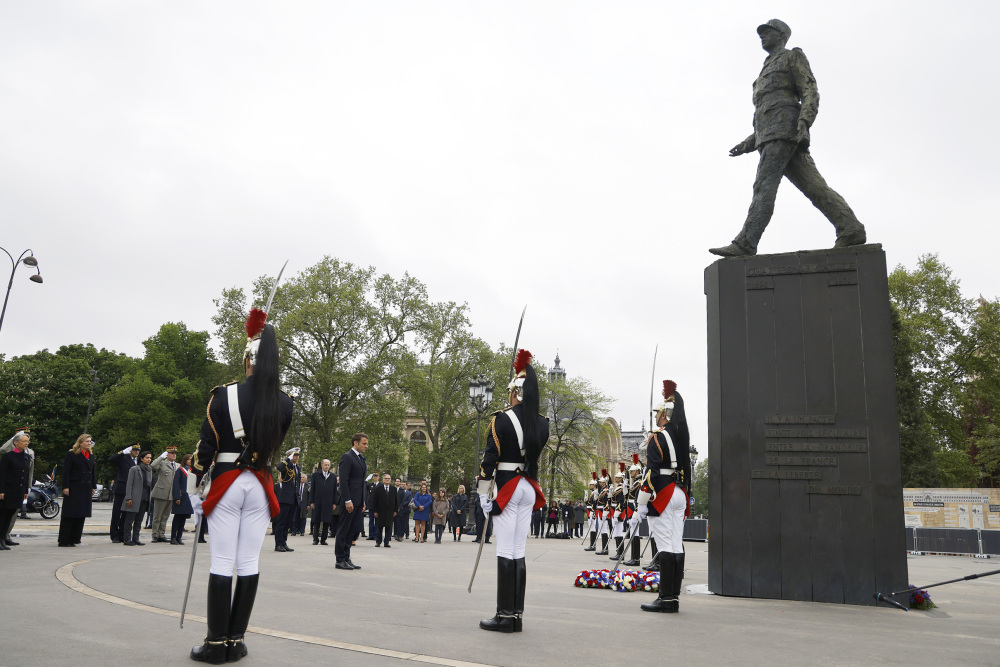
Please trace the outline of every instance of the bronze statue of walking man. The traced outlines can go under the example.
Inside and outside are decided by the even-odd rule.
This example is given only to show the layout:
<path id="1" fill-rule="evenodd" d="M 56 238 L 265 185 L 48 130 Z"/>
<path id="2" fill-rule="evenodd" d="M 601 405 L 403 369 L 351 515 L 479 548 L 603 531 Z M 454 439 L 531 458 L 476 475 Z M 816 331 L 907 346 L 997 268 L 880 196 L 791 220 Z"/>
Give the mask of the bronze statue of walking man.
<path id="1" fill-rule="evenodd" d="M 762 47 L 769 54 L 753 87 L 754 115 L 754 133 L 730 150 L 730 156 L 735 157 L 756 150 L 760 156 L 753 191 L 753 199 L 743 228 L 730 245 L 709 250 L 715 254 L 725 257 L 756 256 L 758 243 L 772 216 L 778 187 L 782 177 L 787 177 L 833 224 L 837 233 L 835 248 L 865 244 L 867 233 L 845 200 L 827 184 L 819 172 L 809 152 L 809 130 L 818 113 L 819 97 L 817 86 L 805 55 L 798 47 L 790 50 L 784 48 L 792 30 L 777 18 L 757 27 Z"/>

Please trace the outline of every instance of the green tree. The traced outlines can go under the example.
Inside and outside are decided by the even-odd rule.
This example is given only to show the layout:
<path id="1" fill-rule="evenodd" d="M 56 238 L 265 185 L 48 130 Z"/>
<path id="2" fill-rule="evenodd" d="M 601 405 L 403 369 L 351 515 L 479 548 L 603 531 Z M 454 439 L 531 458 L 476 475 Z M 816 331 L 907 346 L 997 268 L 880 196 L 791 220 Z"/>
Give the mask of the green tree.
<path id="1" fill-rule="evenodd" d="M 897 310 L 894 306 L 891 310 L 897 399 L 900 430 L 900 454 L 903 487 L 936 487 L 938 483 L 938 462 L 935 456 L 937 446 L 926 423 L 927 419 L 920 398 L 920 394 L 912 367 L 912 344 L 900 321 Z"/>
<path id="2" fill-rule="evenodd" d="M 227 370 L 215 361 L 213 351 L 208 347 L 209 333 L 189 330 L 183 323 L 168 323 L 161 326 L 155 335 L 144 341 L 145 355 L 132 372 L 125 374 L 117 384 L 102 395 L 99 408 L 92 418 L 92 431 L 96 437 L 110 444 L 110 452 L 122 449 L 131 442 L 138 441 L 155 450 L 161 450 L 169 444 L 178 445 L 182 451 L 194 452 L 204 417 L 210 389 L 227 378 Z"/>
<path id="3" fill-rule="evenodd" d="M 372 455 L 398 461 L 406 405 L 398 386 L 399 368 L 410 363 L 411 353 L 406 344 L 406 337 L 417 329 L 427 300 L 425 286 L 407 274 L 398 280 L 327 256 L 318 263 L 291 277 L 278 288 L 268 320 L 276 326 L 281 355 L 283 383 L 295 397 L 309 460 L 327 457 L 336 462 L 349 445 L 351 434 L 362 431 L 369 435 Z M 243 329 L 247 305 L 243 289 L 227 289 L 215 303 L 218 310 L 213 319 L 226 363 L 232 368 L 240 367 L 245 339 Z M 273 284 L 273 278 L 262 277 L 254 283 L 254 303 L 262 307 Z"/>
<path id="4" fill-rule="evenodd" d="M 132 358 L 103 349 L 98 350 L 91 345 L 70 345 L 60 347 L 56 354 L 46 350 L 0 362 L 0 436 L 4 441 L 21 425 L 32 429 L 32 447 L 36 454 L 36 469 L 38 475 L 62 462 L 66 452 L 83 431 L 88 403 L 93 388 L 95 409 L 103 393 L 136 363 Z M 97 437 L 99 454 L 107 450 Z M 97 372 L 96 383 L 90 372 L 91 368 Z"/>
<path id="5" fill-rule="evenodd" d="M 549 497 L 554 497 L 557 491 L 575 493 L 579 490 L 576 486 L 586 475 L 592 464 L 594 446 L 604 422 L 604 416 L 614 402 L 599 391 L 587 380 L 580 378 L 569 378 L 552 382 L 545 381 L 542 408 L 550 419 L 548 444 L 540 461 L 540 476 Z"/>
<path id="6" fill-rule="evenodd" d="M 692 497 L 695 500 L 691 510 L 691 515 L 702 515 L 707 518 L 709 513 L 709 473 L 708 460 L 704 459 L 698 463 L 693 472 Z"/>
<path id="7" fill-rule="evenodd" d="M 475 414 L 469 402 L 468 383 L 476 374 L 492 375 L 498 361 L 486 343 L 472 335 L 466 305 L 458 305 L 453 302 L 428 304 L 415 331 L 415 354 L 405 369 L 401 380 L 410 408 L 419 418 L 426 434 L 430 457 L 430 482 L 433 489 L 439 489 L 443 480 L 449 488 L 456 488 L 460 480 L 468 480 L 474 464 L 474 449 L 468 446 L 474 436 Z"/>

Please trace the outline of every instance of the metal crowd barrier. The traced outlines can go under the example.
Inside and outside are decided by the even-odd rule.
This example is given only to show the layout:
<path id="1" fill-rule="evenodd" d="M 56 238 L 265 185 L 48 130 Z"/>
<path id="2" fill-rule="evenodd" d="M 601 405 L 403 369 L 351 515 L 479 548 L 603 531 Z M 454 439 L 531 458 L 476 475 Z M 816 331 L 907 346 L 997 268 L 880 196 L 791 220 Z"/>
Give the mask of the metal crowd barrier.
<path id="1" fill-rule="evenodd" d="M 1000 530 L 953 528 L 924 528 L 906 527 L 906 549 L 910 551 L 944 554 L 979 555 L 1000 555 Z"/>

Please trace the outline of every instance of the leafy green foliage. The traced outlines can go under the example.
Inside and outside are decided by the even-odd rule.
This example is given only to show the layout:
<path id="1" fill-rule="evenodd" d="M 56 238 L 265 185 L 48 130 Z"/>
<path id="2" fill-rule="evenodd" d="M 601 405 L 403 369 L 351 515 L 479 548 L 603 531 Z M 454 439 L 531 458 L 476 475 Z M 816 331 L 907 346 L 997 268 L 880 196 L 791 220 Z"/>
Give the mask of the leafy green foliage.
<path id="1" fill-rule="evenodd" d="M 692 497 L 694 501 L 691 511 L 692 516 L 697 515 L 701 515 L 707 518 L 709 513 L 709 490 L 710 488 L 708 475 L 709 473 L 708 460 L 706 459 L 698 462 L 693 472 Z"/>

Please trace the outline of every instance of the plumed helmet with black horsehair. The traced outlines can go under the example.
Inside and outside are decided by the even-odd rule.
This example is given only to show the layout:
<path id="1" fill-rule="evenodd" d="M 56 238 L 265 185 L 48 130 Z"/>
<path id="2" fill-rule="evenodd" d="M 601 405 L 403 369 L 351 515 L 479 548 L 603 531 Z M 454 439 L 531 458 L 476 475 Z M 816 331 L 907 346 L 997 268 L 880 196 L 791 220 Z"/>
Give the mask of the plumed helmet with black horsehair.
<path id="1" fill-rule="evenodd" d="M 273 300 L 284 270 L 288 263 L 286 260 L 279 273 L 272 288 L 264 309 L 251 308 L 246 320 L 245 325 L 247 340 L 243 356 L 244 360 L 249 359 L 251 365 L 255 366 L 257 354 L 260 345 L 260 341 Z"/>
<path id="2" fill-rule="evenodd" d="M 661 414 L 665 414 L 668 421 L 671 420 L 675 406 L 675 393 L 677 386 L 676 382 L 669 380 L 663 380 L 663 402 L 655 408 L 655 414 L 656 420 L 659 421 Z"/>
<path id="3" fill-rule="evenodd" d="M 609 478 L 608 473 L 606 469 L 602 469 L 601 474 L 597 481 L 602 484 L 606 484 L 609 482 Z"/>
<path id="4" fill-rule="evenodd" d="M 514 377 L 508 385 L 508 393 L 512 391 L 515 392 L 519 401 L 524 401 L 524 388 L 525 382 L 533 382 L 537 385 L 537 380 L 532 373 L 532 378 L 528 378 L 527 369 L 533 358 L 532 353 L 523 349 L 519 349 L 514 361 Z M 535 388 L 537 394 L 537 386 Z"/>
<path id="5" fill-rule="evenodd" d="M 633 464 L 629 467 L 629 471 L 641 471 L 642 467 L 640 463 L 638 453 L 632 453 Z"/>
<path id="6" fill-rule="evenodd" d="M 616 481 L 625 477 L 625 468 L 626 464 L 623 462 L 619 462 L 619 471 L 615 473 L 615 477 Z"/>
<path id="7" fill-rule="evenodd" d="M 589 481 L 588 484 L 591 487 L 595 487 L 597 484 L 597 473 L 596 471 L 592 471 L 592 480 Z"/>

